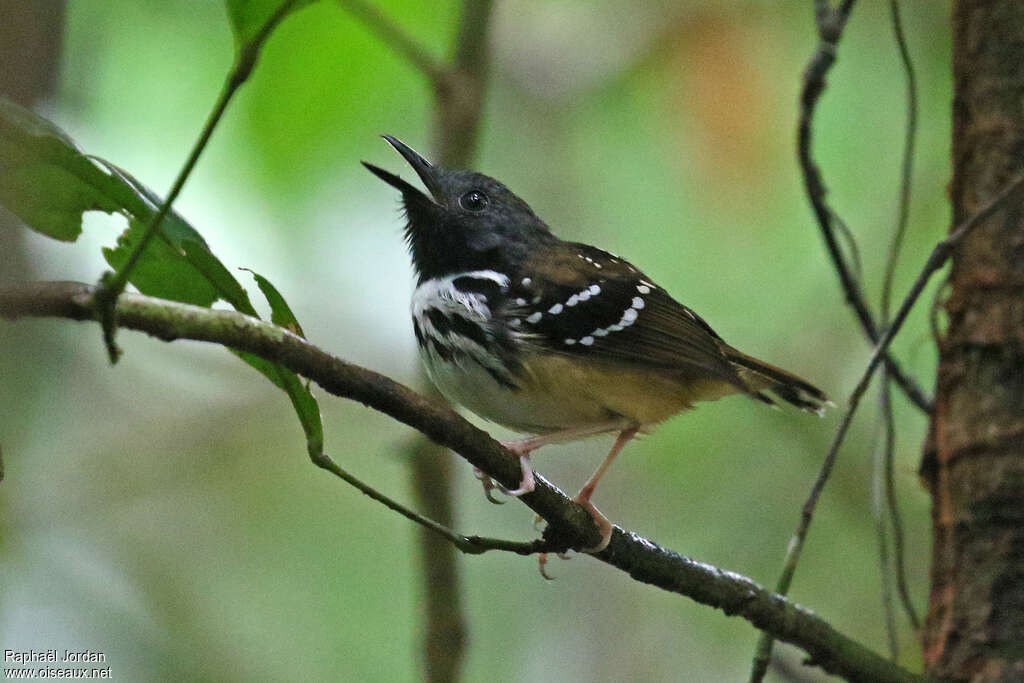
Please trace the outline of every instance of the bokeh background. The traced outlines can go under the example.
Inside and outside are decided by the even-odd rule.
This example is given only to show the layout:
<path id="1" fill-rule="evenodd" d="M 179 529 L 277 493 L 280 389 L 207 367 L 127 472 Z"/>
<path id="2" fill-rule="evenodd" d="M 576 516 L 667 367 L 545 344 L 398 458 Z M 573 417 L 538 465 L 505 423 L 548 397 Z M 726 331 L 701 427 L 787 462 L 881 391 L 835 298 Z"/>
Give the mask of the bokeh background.
<path id="1" fill-rule="evenodd" d="M 408 680 L 420 678 L 423 593 L 414 526 L 311 465 L 285 395 L 222 349 L 189 342 L 165 343 L 123 331 L 121 363 L 109 366 L 96 325 L 47 320 L 0 323 L 0 439 L 7 472 L 0 493 L 0 648 L 89 648 L 104 652 L 117 680 Z M 478 165 L 527 199 L 562 238 L 596 243 L 633 261 L 710 321 L 731 344 L 811 378 L 843 406 L 871 351 L 844 302 L 803 194 L 793 148 L 801 70 L 817 43 L 810 2 L 669 2 L 520 0 L 496 3 L 492 67 Z M 360 167 L 361 159 L 410 175 L 378 134 L 391 132 L 430 156 L 433 97 L 423 77 L 335 3 L 322 1 L 288 18 L 269 42 L 252 81 L 242 89 L 176 206 L 227 264 L 263 272 L 285 294 L 314 344 L 408 384 L 420 381 L 407 307 L 412 281 L 395 193 Z M 541 581 L 532 558 L 490 553 L 460 559 L 469 634 L 466 680 L 744 680 L 758 633 L 746 622 L 643 585 L 585 556 L 553 564 L 556 582 Z M 798 513 L 838 423 L 839 410 L 820 420 L 733 397 L 678 418 L 627 450 L 603 482 L 595 501 L 613 521 L 686 555 L 774 584 Z M 220 2 L 108 1 L 68 3 L 56 94 L 38 107 L 90 153 L 112 160 L 161 193 L 166 192 L 208 113 L 233 56 L 230 29 Z M 835 206 L 859 240 L 865 287 L 875 302 L 895 214 L 906 97 L 886 2 L 860 2 L 848 26 L 816 123 L 816 148 Z M 884 652 L 885 638 L 869 474 L 878 425 L 875 402 L 867 401 L 825 493 L 791 595 L 845 632 Z M 905 3 L 904 19 L 922 90 L 910 233 L 895 292 L 900 295 L 948 227 L 950 56 L 947 2 Z M 409 501 L 408 429 L 364 407 L 321 393 L 328 452 L 350 471 L 393 497 Z M 6 236 L 0 278 L 95 280 L 106 267 L 99 252 L 123 229 L 115 218 L 92 213 L 77 244 L 56 243 L 18 226 Z M 926 421 L 897 394 L 897 485 L 906 526 L 911 590 L 919 611 L 925 607 L 929 550 L 928 498 L 915 477 Z M 457 464 L 457 528 L 464 532 L 520 539 L 533 538 L 532 512 L 514 501 L 500 507 L 486 503 L 467 463 Z M 439 57 L 448 55 L 458 22 L 459 3 L 382 1 L 376 3 Z M 540 472 L 566 490 L 576 490 L 609 447 L 600 439 L 543 449 L 534 460 Z M 936 361 L 925 298 L 894 346 L 908 368 L 931 389 Z M 913 635 L 901 619 L 902 664 L 921 666 Z M 778 648 L 800 680 L 820 680 L 821 673 L 801 670 L 797 649 Z"/>

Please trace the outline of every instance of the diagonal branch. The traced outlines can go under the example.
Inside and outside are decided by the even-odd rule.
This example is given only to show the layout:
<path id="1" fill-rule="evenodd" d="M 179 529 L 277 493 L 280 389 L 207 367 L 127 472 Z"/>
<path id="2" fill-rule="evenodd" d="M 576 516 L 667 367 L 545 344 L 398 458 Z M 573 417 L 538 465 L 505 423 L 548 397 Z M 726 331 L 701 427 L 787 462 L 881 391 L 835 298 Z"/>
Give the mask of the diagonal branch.
<path id="1" fill-rule="evenodd" d="M 520 474 L 519 460 L 488 435 L 447 407 L 427 399 L 388 378 L 325 353 L 302 338 L 272 324 L 231 311 L 214 310 L 127 293 L 119 298 L 116 310 L 118 326 L 143 331 L 162 340 L 188 339 L 211 342 L 253 353 L 311 379 L 332 394 L 358 401 L 417 429 L 434 441 L 448 447 L 507 486 L 517 485 Z M 762 588 L 748 578 L 689 559 L 616 526 L 608 548 L 593 557 L 624 571 L 635 579 L 687 597 L 745 619 L 779 639 L 803 648 L 818 667 L 853 681 L 903 682 L 933 680 L 898 667 L 863 645 L 840 633 L 812 612 Z M 30 317 L 60 317 L 78 320 L 98 320 L 99 312 L 95 287 L 79 283 L 53 282 L 0 289 L 0 316 L 11 318 Z M 534 491 L 519 498 L 550 523 L 545 535 L 547 549 L 585 548 L 596 544 L 600 535 L 588 512 L 538 474 Z"/>
<path id="2" fill-rule="evenodd" d="M 804 546 L 818 501 L 836 463 L 839 452 L 860 402 L 868 388 L 875 372 L 882 363 L 887 349 L 909 315 L 932 275 L 943 267 L 952 254 L 954 248 L 962 239 L 999 209 L 1004 203 L 1024 186 L 1024 176 L 1020 176 L 1012 181 L 981 209 L 935 246 L 925 264 L 896 313 L 891 324 L 882 336 L 849 399 L 848 406 L 810 493 L 802 508 L 800 521 L 788 547 L 783 570 L 776 585 L 776 591 L 783 596 L 788 592 Z M 772 637 L 767 631 L 759 642 L 750 680 L 760 680 L 757 675 L 763 676 L 762 667 L 766 667 L 771 655 Z"/>
<path id="3" fill-rule="evenodd" d="M 404 30 L 373 3 L 362 0 L 339 0 L 340 5 L 378 35 L 382 42 L 389 46 L 398 54 L 406 59 L 426 76 L 436 88 L 445 78 L 447 68 L 422 45 Z"/>
<path id="4" fill-rule="evenodd" d="M 844 0 L 837 9 L 831 10 L 825 0 L 815 0 L 820 42 L 805 71 L 800 101 L 800 113 L 798 129 L 798 155 L 807 194 L 831 259 L 838 275 L 848 303 L 854 310 L 863 330 L 873 344 L 877 345 L 881 337 L 881 332 L 869 307 L 858 280 L 851 271 L 839 245 L 833 224 L 835 212 L 825 200 L 827 190 L 819 168 L 812 155 L 812 123 L 817 104 L 826 86 L 826 76 L 836 60 L 836 50 L 848 17 L 855 0 Z M 890 374 L 911 401 L 923 411 L 930 414 L 932 402 L 912 377 L 886 352 L 884 359 Z"/>

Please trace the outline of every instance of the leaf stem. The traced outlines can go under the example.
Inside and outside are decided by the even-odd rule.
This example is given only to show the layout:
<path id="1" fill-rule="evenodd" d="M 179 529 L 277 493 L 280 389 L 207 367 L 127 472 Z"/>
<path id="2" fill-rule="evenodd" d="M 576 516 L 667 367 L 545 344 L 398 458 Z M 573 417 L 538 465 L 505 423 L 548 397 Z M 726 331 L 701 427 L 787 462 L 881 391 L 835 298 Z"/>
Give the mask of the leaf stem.
<path id="1" fill-rule="evenodd" d="M 103 337 L 111 363 L 116 363 L 121 353 L 115 342 L 115 328 L 114 308 L 117 299 L 124 290 L 132 272 L 149 243 L 158 232 L 163 221 L 183 188 L 237 90 L 247 81 L 254 68 L 261 48 L 273 30 L 299 0 L 285 0 L 268 19 L 254 37 L 241 46 L 231 70 L 228 74 L 213 108 L 208 116 L 200 134 L 178 174 L 168 194 L 148 223 L 144 232 L 121 268 L 114 272 L 108 272 L 101 278 L 98 299 Z"/>

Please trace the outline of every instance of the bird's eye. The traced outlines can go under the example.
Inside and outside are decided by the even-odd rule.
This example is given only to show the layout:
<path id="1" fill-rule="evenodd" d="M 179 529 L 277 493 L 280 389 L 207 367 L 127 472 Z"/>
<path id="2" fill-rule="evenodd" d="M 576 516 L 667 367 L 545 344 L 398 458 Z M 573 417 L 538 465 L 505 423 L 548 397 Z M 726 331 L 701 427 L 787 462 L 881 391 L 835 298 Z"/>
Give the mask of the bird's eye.
<path id="1" fill-rule="evenodd" d="M 487 196 L 482 192 L 478 190 L 472 190 L 460 196 L 459 203 L 462 208 L 472 212 L 480 212 L 486 207 L 489 201 Z"/>

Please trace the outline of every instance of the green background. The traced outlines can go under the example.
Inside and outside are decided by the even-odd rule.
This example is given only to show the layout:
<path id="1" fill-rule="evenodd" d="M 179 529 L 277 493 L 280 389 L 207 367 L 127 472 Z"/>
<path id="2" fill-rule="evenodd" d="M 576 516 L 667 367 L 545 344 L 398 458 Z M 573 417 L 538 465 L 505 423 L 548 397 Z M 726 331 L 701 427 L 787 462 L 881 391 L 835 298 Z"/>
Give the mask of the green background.
<path id="1" fill-rule="evenodd" d="M 221 349 L 190 342 L 167 344 L 122 331 L 124 358 L 111 368 L 96 325 L 51 321 L 0 322 L 0 437 L 7 474 L 0 491 L 0 649 L 88 648 L 104 652 L 117 680 L 416 680 L 422 673 L 420 646 L 424 600 L 413 526 L 309 463 L 301 431 L 284 395 Z M 810 2 L 560 2 L 497 2 L 492 37 L 494 57 L 477 168 L 506 182 L 564 238 L 595 243 L 636 263 L 739 348 L 815 381 L 843 407 L 871 351 L 845 303 L 806 202 L 795 159 L 794 136 L 801 72 L 817 41 Z M 402 161 L 377 135 L 390 132 L 431 157 L 432 98 L 426 80 L 337 4 L 322 1 L 286 19 L 268 44 L 251 82 L 242 89 L 176 205 L 229 267 L 248 266 L 272 280 L 287 298 L 312 342 L 348 360 L 414 385 L 420 377 L 407 306 L 412 280 L 395 192 L 362 169 L 360 159 L 409 175 Z M 460 558 L 469 635 L 466 680 L 743 680 L 758 633 L 745 622 L 641 584 L 586 556 L 551 565 L 557 581 L 542 581 L 532 558 L 492 553 Z M 731 397 L 677 418 L 628 448 L 599 488 L 594 501 L 614 522 L 691 557 L 774 584 L 801 506 L 838 423 L 839 409 L 820 419 Z M 85 151 L 110 159 L 159 192 L 166 192 L 214 101 L 234 50 L 226 14 L 219 2 L 69 2 L 59 93 L 39 111 L 66 130 Z M 906 94 L 885 2 L 863 2 L 853 12 L 816 123 L 816 149 L 834 205 L 859 239 L 866 289 L 875 302 L 895 213 Z M 867 401 L 823 498 L 791 595 L 841 630 L 884 652 L 885 638 L 871 497 L 871 458 L 878 431 L 875 401 Z M 904 19 L 921 84 L 920 133 L 910 231 L 896 289 L 898 299 L 948 226 L 950 67 L 947 2 L 906 3 Z M 411 501 L 406 448 L 414 433 L 380 414 L 315 390 L 323 410 L 327 452 L 348 470 L 395 498 Z M 897 485 L 906 524 L 911 591 L 920 612 L 925 608 L 930 541 L 928 498 L 915 477 L 926 420 L 897 393 Z M 96 213 L 76 244 L 61 244 L 19 227 L 15 242 L 29 265 L 22 278 L 94 281 L 106 267 L 100 252 L 124 227 L 116 218 Z M 486 502 L 468 464 L 456 463 L 458 530 L 524 540 L 534 536 L 531 511 L 514 501 L 499 507 Z M 458 24 L 458 3 L 378 3 L 435 55 L 447 55 Z M 566 490 L 576 490 L 604 455 L 609 439 L 545 448 L 534 458 L 538 471 Z M 894 346 L 907 368 L 931 389 L 936 361 L 925 296 Z M 902 664 L 921 667 L 913 635 L 901 619 Z M 802 653 L 783 645 L 779 652 L 797 669 Z"/>

